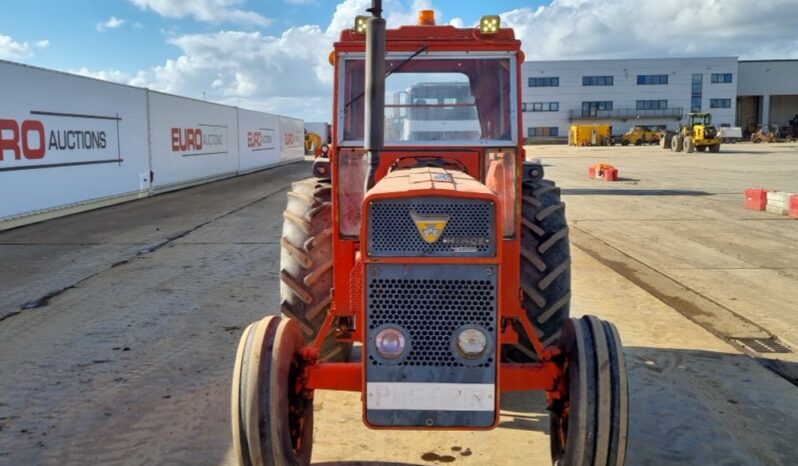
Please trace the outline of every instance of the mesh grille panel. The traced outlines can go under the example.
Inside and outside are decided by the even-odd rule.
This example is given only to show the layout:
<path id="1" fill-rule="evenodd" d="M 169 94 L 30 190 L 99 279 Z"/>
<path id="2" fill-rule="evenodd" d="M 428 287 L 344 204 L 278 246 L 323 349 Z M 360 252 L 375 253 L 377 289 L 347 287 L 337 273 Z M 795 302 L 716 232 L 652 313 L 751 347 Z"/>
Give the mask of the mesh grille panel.
<path id="1" fill-rule="evenodd" d="M 402 256 L 406 257 L 419 256 L 492 256 L 495 252 L 495 214 L 494 207 L 489 201 L 449 198 L 413 198 L 376 201 L 370 205 L 368 251 L 371 256 Z M 445 214 L 449 216 L 449 220 L 440 237 L 436 242 L 430 244 L 423 240 L 410 214 L 412 212 L 422 215 L 437 214 Z"/>
<path id="2" fill-rule="evenodd" d="M 415 366 L 460 367 L 465 366 L 455 354 L 451 343 L 454 331 L 465 325 L 477 325 L 489 331 L 491 339 L 495 334 L 497 293 L 495 279 L 475 279 L 385 278 L 373 277 L 368 280 L 368 332 L 384 324 L 397 324 L 409 332 L 410 353 L 398 366 Z M 493 362 L 492 357 L 478 367 L 489 367 Z M 371 357 L 371 365 L 383 365 L 380 361 Z"/>

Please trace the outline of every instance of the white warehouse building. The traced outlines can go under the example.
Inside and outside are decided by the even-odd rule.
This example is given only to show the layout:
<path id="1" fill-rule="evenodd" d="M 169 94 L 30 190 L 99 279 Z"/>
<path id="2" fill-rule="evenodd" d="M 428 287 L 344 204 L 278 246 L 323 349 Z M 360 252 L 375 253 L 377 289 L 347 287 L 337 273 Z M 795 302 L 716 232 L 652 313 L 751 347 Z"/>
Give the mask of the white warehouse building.
<path id="1" fill-rule="evenodd" d="M 531 61 L 523 64 L 522 94 L 523 108 L 524 136 L 528 138 L 566 138 L 571 124 L 610 124 L 616 136 L 637 125 L 676 130 L 682 117 L 692 111 L 710 112 L 716 126 L 735 126 L 736 115 L 738 62 L 736 57 L 543 61 Z"/>

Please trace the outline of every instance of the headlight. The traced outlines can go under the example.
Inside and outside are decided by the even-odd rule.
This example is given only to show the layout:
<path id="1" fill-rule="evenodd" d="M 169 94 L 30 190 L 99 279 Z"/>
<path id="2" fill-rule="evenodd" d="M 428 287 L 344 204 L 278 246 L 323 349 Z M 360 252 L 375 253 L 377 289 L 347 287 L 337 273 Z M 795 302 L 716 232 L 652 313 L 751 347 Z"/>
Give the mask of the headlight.
<path id="1" fill-rule="evenodd" d="M 405 350 L 406 342 L 404 334 L 398 329 L 389 327 L 383 329 L 378 332 L 375 338 L 375 343 L 376 349 L 379 355 L 386 359 L 395 359 L 401 356 Z"/>
<path id="2" fill-rule="evenodd" d="M 488 345 L 488 338 L 486 334 L 480 330 L 475 328 L 466 328 L 457 336 L 456 343 L 457 349 L 462 356 L 467 359 L 475 359 L 480 357 L 485 351 Z"/>

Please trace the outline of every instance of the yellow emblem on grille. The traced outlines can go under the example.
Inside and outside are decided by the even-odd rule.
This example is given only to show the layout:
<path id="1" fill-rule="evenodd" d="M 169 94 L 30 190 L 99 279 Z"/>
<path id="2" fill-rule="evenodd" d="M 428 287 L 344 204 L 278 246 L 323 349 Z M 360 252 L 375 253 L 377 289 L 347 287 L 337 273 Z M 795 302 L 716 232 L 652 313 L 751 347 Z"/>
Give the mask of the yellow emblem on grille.
<path id="1" fill-rule="evenodd" d="M 447 214 L 421 214 L 411 211 L 410 215 L 414 222 L 423 240 L 430 244 L 437 242 L 451 217 Z"/>

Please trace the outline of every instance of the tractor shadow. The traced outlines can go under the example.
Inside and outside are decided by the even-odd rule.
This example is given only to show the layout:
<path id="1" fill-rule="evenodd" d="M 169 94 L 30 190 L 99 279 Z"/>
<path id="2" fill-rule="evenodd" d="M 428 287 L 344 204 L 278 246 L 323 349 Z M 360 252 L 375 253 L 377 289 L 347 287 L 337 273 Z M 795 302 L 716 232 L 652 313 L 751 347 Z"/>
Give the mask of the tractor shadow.
<path id="1" fill-rule="evenodd" d="M 699 350 L 669 349 L 629 346 L 624 349 L 629 383 L 629 431 L 626 464 L 660 466 L 695 464 L 792 464 L 798 453 L 798 445 L 794 440 L 794 433 L 798 431 L 798 387 L 788 374 L 798 374 L 798 363 L 779 361 L 779 374 L 762 366 L 763 362 L 742 354 Z"/>
<path id="2" fill-rule="evenodd" d="M 361 461 L 343 461 L 339 462 L 330 462 L 312 463 L 312 466 L 417 466 L 424 463 L 414 463 L 392 462 L 383 462 Z"/>
<path id="3" fill-rule="evenodd" d="M 714 194 L 704 191 L 666 189 L 662 190 L 646 189 L 601 189 L 579 188 L 566 188 L 561 190 L 563 195 L 606 195 L 629 196 L 709 196 Z M 638 181 L 640 180 L 622 179 L 622 181 Z"/>
<path id="4" fill-rule="evenodd" d="M 794 432 L 798 432 L 798 363 L 777 360 L 779 374 L 768 367 L 775 366 L 739 353 L 698 350 L 628 346 L 624 348 L 629 384 L 629 419 L 626 464 L 641 466 L 682 466 L 692 464 L 794 464 L 794 458 L 798 456 L 798 443 L 794 441 Z M 501 430 L 526 431 L 549 437 L 549 420 L 544 392 L 513 392 L 503 395 L 501 417 L 497 430 L 501 437 Z M 405 466 L 439 464 L 451 461 L 447 458 L 443 461 L 430 461 L 420 458 L 408 461 L 329 461 L 314 463 L 315 466 Z M 548 455 L 548 441 L 536 441 L 530 455 Z M 497 457 L 490 456 L 490 460 L 500 464 L 501 452 L 497 451 Z M 456 464 L 460 463 L 462 458 L 455 454 Z"/>
<path id="5" fill-rule="evenodd" d="M 514 429 L 528 431 L 535 431 L 542 432 L 548 435 L 549 427 L 549 415 L 546 407 L 545 392 L 510 392 L 502 395 L 501 402 L 501 419 L 498 425 L 499 428 Z"/>

